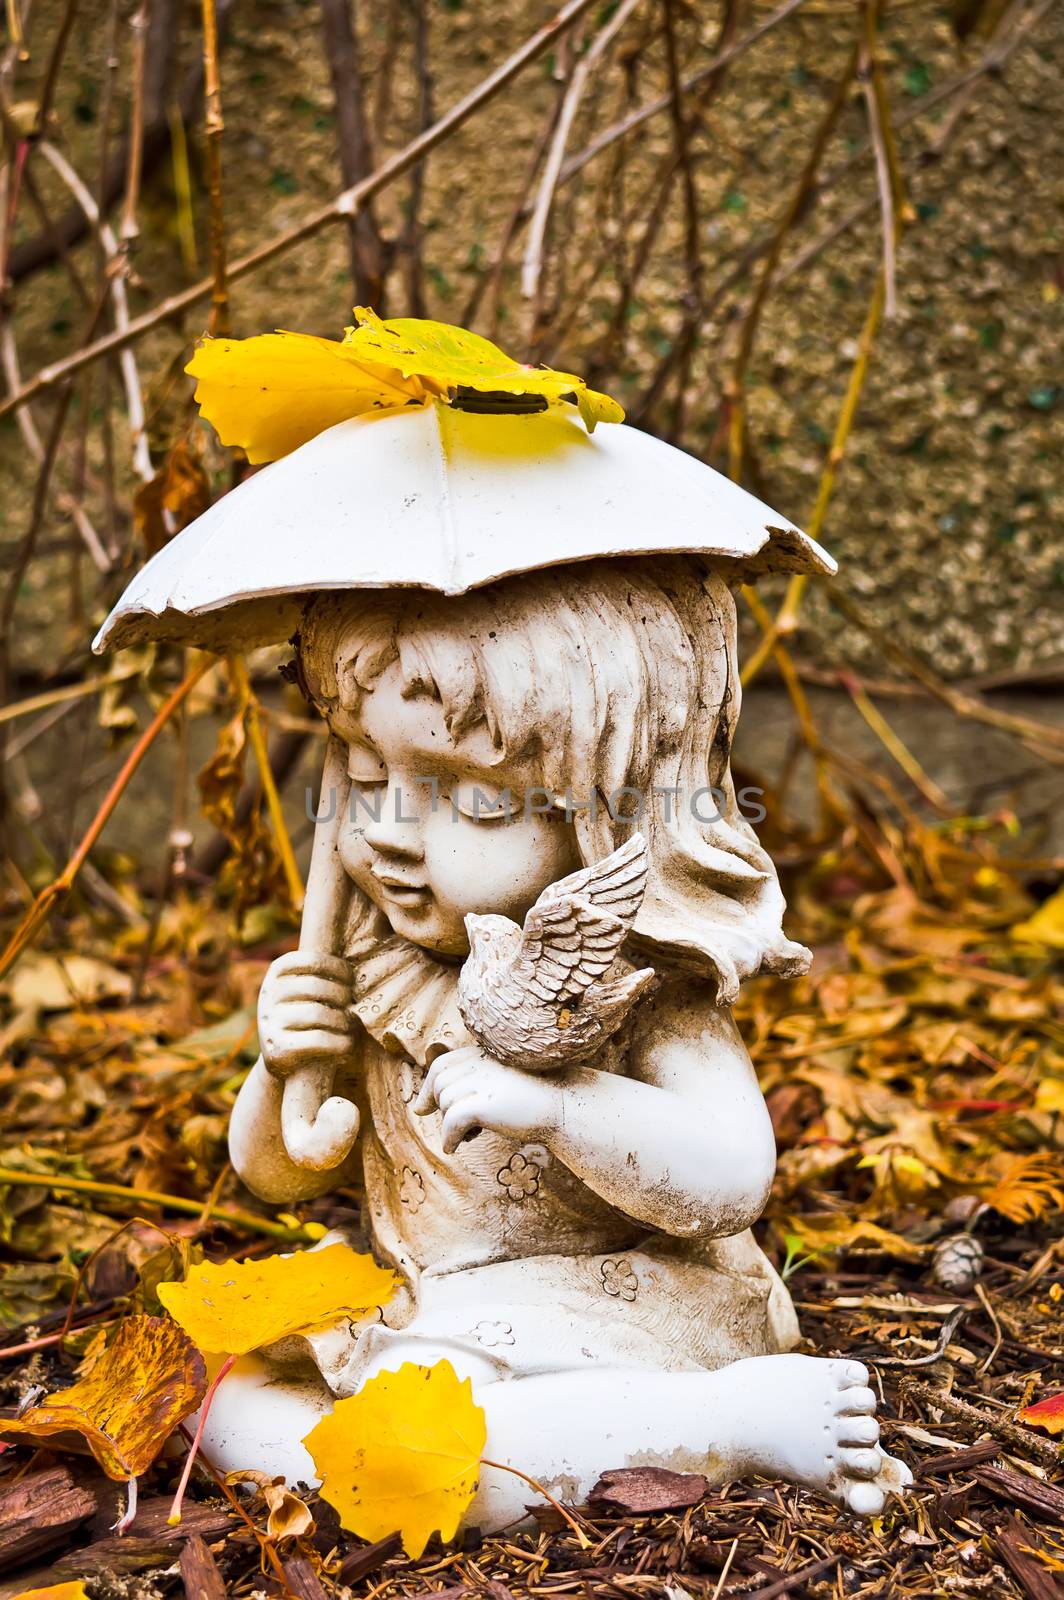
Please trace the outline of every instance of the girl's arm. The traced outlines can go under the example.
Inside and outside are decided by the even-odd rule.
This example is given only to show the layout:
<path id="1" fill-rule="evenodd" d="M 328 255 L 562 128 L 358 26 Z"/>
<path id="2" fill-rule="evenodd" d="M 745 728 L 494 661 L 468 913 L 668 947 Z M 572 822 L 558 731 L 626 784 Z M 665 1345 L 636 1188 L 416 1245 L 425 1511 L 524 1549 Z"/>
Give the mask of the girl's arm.
<path id="1" fill-rule="evenodd" d="M 439 1058 L 424 1086 L 417 1109 L 428 1110 L 437 1102 L 444 1113 L 444 1148 L 455 1149 L 466 1131 L 479 1125 L 508 1136 L 541 1139 L 562 1162 L 608 1203 L 639 1221 L 677 1237 L 718 1237 L 741 1233 L 762 1213 L 775 1169 L 775 1148 L 770 1119 L 747 1053 L 729 1012 L 713 1006 L 706 991 L 677 983 L 662 990 L 639 1006 L 628 1077 L 584 1067 L 542 1077 L 500 1065 L 473 1048 Z"/>

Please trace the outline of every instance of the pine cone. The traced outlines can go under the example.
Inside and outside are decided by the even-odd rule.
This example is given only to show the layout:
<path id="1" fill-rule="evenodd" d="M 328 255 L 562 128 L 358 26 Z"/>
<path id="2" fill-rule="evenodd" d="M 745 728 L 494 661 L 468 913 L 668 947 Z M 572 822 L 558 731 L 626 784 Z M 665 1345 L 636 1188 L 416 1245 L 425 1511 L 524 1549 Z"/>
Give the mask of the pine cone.
<path id="1" fill-rule="evenodd" d="M 933 1256 L 932 1276 L 937 1283 L 952 1293 L 968 1293 L 981 1275 L 984 1256 L 982 1244 L 973 1234 L 963 1232 L 948 1237 L 939 1242 Z"/>

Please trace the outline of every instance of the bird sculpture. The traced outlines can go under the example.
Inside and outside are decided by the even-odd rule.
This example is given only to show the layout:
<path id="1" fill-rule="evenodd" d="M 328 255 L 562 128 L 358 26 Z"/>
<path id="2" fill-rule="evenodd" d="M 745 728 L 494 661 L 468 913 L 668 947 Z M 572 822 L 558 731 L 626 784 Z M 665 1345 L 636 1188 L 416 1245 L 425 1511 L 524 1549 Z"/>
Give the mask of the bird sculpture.
<path id="1" fill-rule="evenodd" d="M 522 929 L 505 916 L 468 914 L 465 919 L 471 949 L 458 980 L 458 1005 L 465 1023 L 481 1047 L 496 1060 L 529 1071 L 546 1071 L 587 1060 L 619 1029 L 656 974 L 651 967 L 606 978 L 641 907 L 646 884 L 648 861 L 646 841 L 639 832 L 607 857 L 550 885 L 527 913 Z"/>

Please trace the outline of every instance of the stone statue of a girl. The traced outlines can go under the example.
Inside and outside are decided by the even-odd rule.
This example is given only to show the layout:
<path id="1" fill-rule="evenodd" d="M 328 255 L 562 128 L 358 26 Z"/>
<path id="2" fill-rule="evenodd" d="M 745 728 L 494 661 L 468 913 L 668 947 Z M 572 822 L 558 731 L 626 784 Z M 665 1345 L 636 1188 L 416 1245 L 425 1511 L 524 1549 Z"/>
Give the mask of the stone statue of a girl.
<path id="1" fill-rule="evenodd" d="M 757 572 L 757 551 L 775 534 L 795 564 L 815 562 L 746 495 L 743 513 L 760 538 L 745 549 L 734 530 L 675 527 L 670 485 L 691 468 L 720 484 L 711 470 L 628 428 L 600 429 L 640 458 L 630 487 L 618 468 L 612 502 L 592 480 L 599 517 L 589 517 L 577 483 L 601 434 L 557 455 L 534 448 L 557 417 L 468 417 L 433 404 L 423 425 L 405 416 L 341 424 L 226 498 L 230 502 L 278 474 L 261 506 L 275 519 L 286 484 L 303 482 L 307 523 L 332 503 L 325 448 L 348 470 L 356 434 L 377 434 L 362 451 L 367 532 L 385 580 L 323 585 L 306 550 L 284 597 L 302 685 L 329 724 L 328 750 L 301 945 L 269 968 L 259 1003 L 261 1058 L 241 1090 L 229 1130 L 232 1162 L 246 1184 L 268 1202 L 294 1204 L 343 1184 L 361 1186 L 369 1247 L 400 1274 L 404 1289 L 378 1319 L 299 1341 L 300 1367 L 272 1352 L 243 1359 L 220 1387 L 208 1427 L 215 1459 L 313 1478 L 302 1442 L 323 1410 L 382 1370 L 448 1360 L 487 1414 L 487 1457 L 522 1469 L 564 1499 L 580 1501 L 604 1469 L 651 1463 L 725 1480 L 761 1472 L 820 1490 L 854 1512 L 876 1514 L 910 1474 L 879 1448 L 874 1395 L 861 1363 L 791 1354 L 799 1333 L 789 1294 L 750 1233 L 773 1182 L 774 1144 L 767 1108 L 728 1008 L 743 981 L 760 972 L 801 973 L 809 954 L 784 936 L 777 876 L 735 796 L 728 763 L 740 703 L 732 581 Z M 506 917 L 519 927 L 552 884 L 604 860 L 638 832 L 646 842 L 641 901 L 611 974 L 651 967 L 656 976 L 596 1055 L 541 1071 L 495 1060 L 469 1030 L 458 1001 L 469 914 Z M 490 548 L 497 579 L 446 594 L 387 573 L 389 530 L 373 521 L 391 448 L 413 461 L 424 432 L 439 432 L 452 554 Z M 495 1530 L 524 1515 L 527 1487 L 512 1474 L 486 1466 L 465 1523 Z M 312 1082 L 342 1131 L 319 1148 L 285 1111 L 286 1085 Z M 496 440 L 502 427 L 518 506 L 500 558 Z M 531 484 L 556 481 L 561 528 L 534 505 L 543 541 L 520 544 Z M 126 614 L 177 611 L 140 590 Z M 423 489 L 406 474 L 407 518 Z M 239 604 L 259 604 L 247 578 Z M 438 459 L 425 466 L 428 499 Z"/>

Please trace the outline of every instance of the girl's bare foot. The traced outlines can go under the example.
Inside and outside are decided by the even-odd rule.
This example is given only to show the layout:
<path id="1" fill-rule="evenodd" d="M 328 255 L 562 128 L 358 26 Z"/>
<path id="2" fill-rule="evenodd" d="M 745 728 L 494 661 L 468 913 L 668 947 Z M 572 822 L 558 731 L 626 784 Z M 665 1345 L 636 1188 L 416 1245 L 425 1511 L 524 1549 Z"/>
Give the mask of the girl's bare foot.
<path id="1" fill-rule="evenodd" d="M 735 1382 L 741 1374 L 744 1403 L 737 1411 L 742 1420 L 736 1446 L 748 1470 L 770 1477 L 783 1477 L 820 1492 L 856 1514 L 870 1516 L 880 1513 L 889 1494 L 901 1492 L 913 1479 L 908 1467 L 880 1449 L 875 1394 L 868 1385 L 868 1371 L 859 1361 L 823 1359 L 787 1354 L 740 1362 L 726 1370 Z"/>

